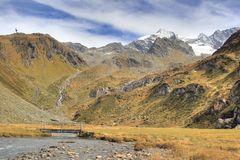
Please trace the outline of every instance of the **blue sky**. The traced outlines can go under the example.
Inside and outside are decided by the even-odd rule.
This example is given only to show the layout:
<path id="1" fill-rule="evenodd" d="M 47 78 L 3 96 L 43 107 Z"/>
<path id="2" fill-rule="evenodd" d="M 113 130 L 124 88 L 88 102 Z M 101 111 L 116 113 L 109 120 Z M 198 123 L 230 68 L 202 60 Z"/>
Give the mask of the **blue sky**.
<path id="1" fill-rule="evenodd" d="M 215 29 L 224 29 L 240 25 L 240 18 L 239 14 L 240 6 L 240 1 L 236 0 L 0 0 L 0 23 L 1 27 L 0 34 L 9 34 L 13 32 L 15 27 L 21 32 L 30 33 L 35 32 L 48 33 L 60 41 L 66 41 L 79 42 L 88 46 L 101 46 L 114 41 L 121 42 L 125 44 L 144 35 L 156 32 L 160 27 L 175 32 L 181 36 L 191 37 L 195 37 L 202 32 L 210 35 Z"/>

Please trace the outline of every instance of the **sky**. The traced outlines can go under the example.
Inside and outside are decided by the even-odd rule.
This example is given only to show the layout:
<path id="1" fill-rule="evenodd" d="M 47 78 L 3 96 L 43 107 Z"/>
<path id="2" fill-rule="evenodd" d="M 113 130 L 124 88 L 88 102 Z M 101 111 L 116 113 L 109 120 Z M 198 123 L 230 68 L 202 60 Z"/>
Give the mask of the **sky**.
<path id="1" fill-rule="evenodd" d="M 1 35 L 14 33 L 16 27 L 19 32 L 30 33 L 39 32 L 49 34 L 61 42 L 78 42 L 89 47 L 97 47 L 105 45 L 112 42 L 119 42 L 126 44 L 142 36 L 154 33 L 161 28 L 174 32 L 181 36 L 193 38 L 200 33 L 204 33 L 208 35 L 212 34 L 215 30 L 220 29 L 220 30 L 238 26 L 240 26 L 240 0 L 0 0 L 0 33 Z"/>

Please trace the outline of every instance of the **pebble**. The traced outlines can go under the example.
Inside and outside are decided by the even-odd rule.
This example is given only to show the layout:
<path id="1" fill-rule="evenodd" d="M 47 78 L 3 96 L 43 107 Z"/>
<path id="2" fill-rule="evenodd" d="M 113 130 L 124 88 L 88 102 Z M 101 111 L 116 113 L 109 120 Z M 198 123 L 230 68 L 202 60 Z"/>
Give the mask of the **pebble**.
<path id="1" fill-rule="evenodd" d="M 89 156 L 91 157 L 84 157 L 89 159 L 86 160 L 145 160 L 150 159 L 151 153 L 147 151 L 134 151 L 133 145 L 129 144 L 119 145 L 115 144 L 116 146 L 108 148 L 103 147 L 101 148 L 96 148 L 95 146 L 79 147 L 74 148 L 70 145 L 66 146 L 61 145 L 63 144 L 59 144 L 56 146 L 51 146 L 47 148 L 41 148 L 39 152 L 33 153 L 35 152 L 24 154 L 22 154 L 16 157 L 14 160 L 30 160 L 28 159 L 34 160 L 38 160 L 42 159 L 49 160 L 61 160 L 66 159 L 77 160 L 82 159 L 82 155 Z M 101 153 L 102 155 L 98 154 L 96 153 Z M 108 143 L 111 144 L 113 143 Z"/>
<path id="2" fill-rule="evenodd" d="M 99 155 L 95 157 L 97 158 L 95 159 L 101 159 L 103 157 Z"/>

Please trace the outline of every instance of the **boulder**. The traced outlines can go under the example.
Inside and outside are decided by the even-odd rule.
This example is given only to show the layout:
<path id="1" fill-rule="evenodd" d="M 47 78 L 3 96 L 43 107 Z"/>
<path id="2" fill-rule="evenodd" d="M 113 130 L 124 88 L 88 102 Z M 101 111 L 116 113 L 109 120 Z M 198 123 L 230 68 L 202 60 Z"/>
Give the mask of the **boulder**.
<path id="1" fill-rule="evenodd" d="M 186 86 L 186 92 L 190 92 L 196 95 L 197 94 L 203 94 L 205 91 L 205 89 L 203 88 L 204 87 L 198 84 L 194 83 L 192 84 L 190 84 Z"/>
<path id="2" fill-rule="evenodd" d="M 152 81 L 152 79 L 150 78 L 145 77 L 141 79 L 136 81 L 129 82 L 123 85 L 121 89 L 122 91 L 127 92 L 140 87 L 146 86 L 146 85 L 151 83 Z"/>
<path id="3" fill-rule="evenodd" d="M 186 93 L 186 89 L 183 87 L 181 88 L 177 88 L 172 91 L 171 94 L 173 97 L 177 97 L 182 96 Z"/>
<path id="4" fill-rule="evenodd" d="M 240 125 L 238 125 L 234 128 L 236 129 L 240 129 Z"/>
<path id="5" fill-rule="evenodd" d="M 90 97 L 96 98 L 109 94 L 111 92 L 111 88 L 109 87 L 102 87 L 100 88 L 92 89 L 89 94 Z"/>
<path id="6" fill-rule="evenodd" d="M 215 100 L 211 108 L 210 107 L 210 112 L 212 115 L 216 115 L 217 113 L 221 111 L 226 107 L 228 106 L 228 104 L 227 100 L 223 98 L 218 98 L 220 99 Z"/>
<path id="7" fill-rule="evenodd" d="M 194 83 L 192 84 L 190 84 L 185 87 L 178 88 L 174 89 L 171 93 L 171 96 L 176 97 L 181 97 L 183 96 L 189 98 L 198 96 L 199 95 L 203 95 L 201 94 L 205 93 L 205 91 L 204 87 L 198 84 Z"/>
<path id="8" fill-rule="evenodd" d="M 222 117 L 217 121 L 216 126 L 218 128 L 234 128 L 239 125 L 240 125 L 240 108 L 238 107 L 237 107 L 232 111 L 230 111 L 220 116 Z"/>
<path id="9" fill-rule="evenodd" d="M 166 83 L 162 83 L 164 84 L 161 84 L 155 87 L 154 88 L 152 92 L 152 96 L 156 97 L 159 96 L 164 96 L 168 94 L 169 92 L 170 94 L 171 89 L 169 85 Z"/>
<path id="10" fill-rule="evenodd" d="M 220 118 L 217 120 L 216 127 L 217 128 L 223 128 L 228 129 L 232 128 L 233 118 L 228 118 L 224 119 Z"/>
<path id="11" fill-rule="evenodd" d="M 232 103 L 236 104 L 240 104 L 240 80 L 238 80 L 234 85 L 231 90 L 230 93 L 230 94 L 229 98 Z"/>

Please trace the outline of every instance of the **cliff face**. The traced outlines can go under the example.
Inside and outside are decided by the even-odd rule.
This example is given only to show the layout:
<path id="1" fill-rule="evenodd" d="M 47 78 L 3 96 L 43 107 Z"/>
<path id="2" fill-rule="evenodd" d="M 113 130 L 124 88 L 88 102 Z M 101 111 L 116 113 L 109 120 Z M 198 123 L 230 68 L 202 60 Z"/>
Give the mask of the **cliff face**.
<path id="1" fill-rule="evenodd" d="M 70 64 L 75 67 L 78 67 L 86 64 L 82 58 L 75 52 L 66 47 L 62 44 L 57 41 L 53 38 L 48 35 L 38 34 L 27 35 L 23 34 L 14 34 L 9 37 L 9 39 L 13 48 L 15 48 L 17 54 L 20 54 L 22 58 L 22 62 L 27 66 L 31 66 L 33 60 L 38 58 L 41 54 L 45 55 L 48 60 L 52 60 L 54 56 L 59 56 L 64 60 Z"/>

